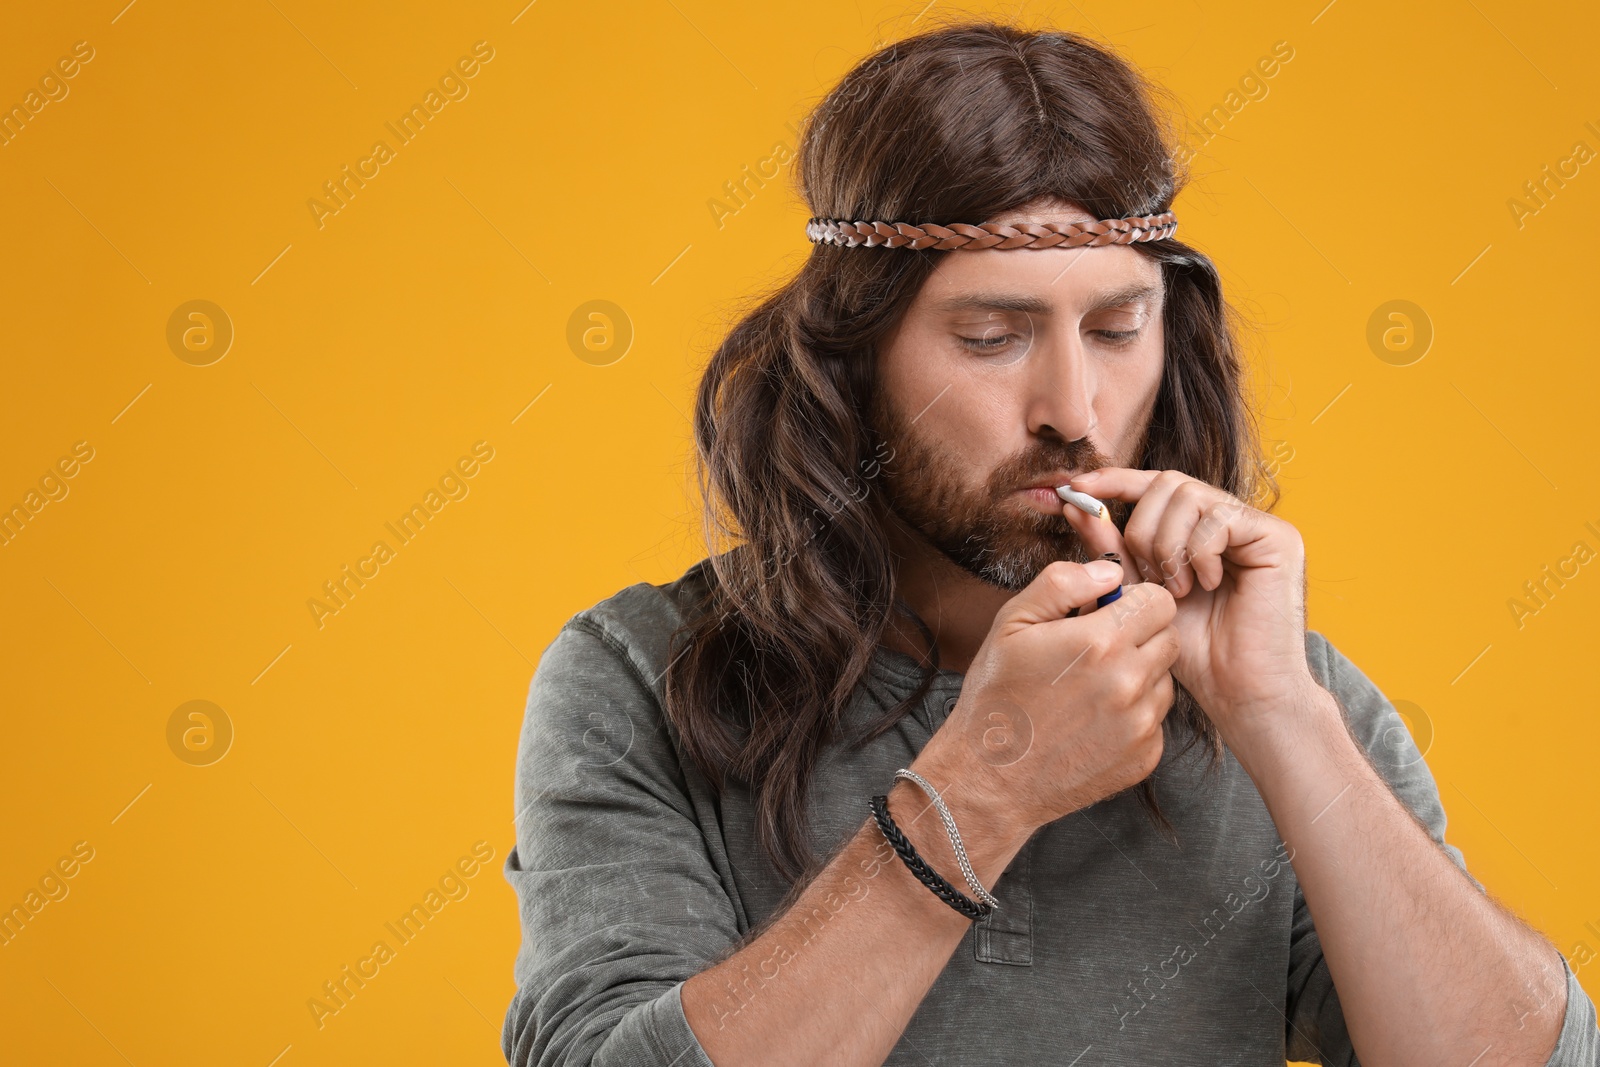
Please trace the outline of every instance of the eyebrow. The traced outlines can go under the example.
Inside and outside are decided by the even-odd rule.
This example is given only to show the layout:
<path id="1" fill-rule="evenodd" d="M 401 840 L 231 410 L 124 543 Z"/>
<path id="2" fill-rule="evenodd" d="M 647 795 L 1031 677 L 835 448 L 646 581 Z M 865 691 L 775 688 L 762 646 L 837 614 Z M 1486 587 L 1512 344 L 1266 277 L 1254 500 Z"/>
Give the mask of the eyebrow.
<path id="1" fill-rule="evenodd" d="M 956 312 L 978 310 L 1013 311 L 1046 316 L 1055 311 L 1055 305 L 1039 297 L 1010 293 L 970 293 L 948 298 L 933 305 L 934 312 Z M 1118 289 L 1103 292 L 1094 297 L 1084 313 L 1089 313 L 1159 296 L 1162 291 L 1161 285 L 1140 283 Z"/>

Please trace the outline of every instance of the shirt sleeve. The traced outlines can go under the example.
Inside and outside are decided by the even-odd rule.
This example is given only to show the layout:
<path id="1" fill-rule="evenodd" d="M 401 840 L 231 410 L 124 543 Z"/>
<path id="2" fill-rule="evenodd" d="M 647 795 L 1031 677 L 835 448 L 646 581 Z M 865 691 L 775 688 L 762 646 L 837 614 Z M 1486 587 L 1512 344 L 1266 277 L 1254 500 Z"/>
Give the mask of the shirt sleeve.
<path id="1" fill-rule="evenodd" d="M 1446 818 L 1435 780 L 1402 717 L 1380 689 L 1320 633 L 1308 633 L 1308 658 L 1319 681 L 1334 694 L 1343 707 L 1352 733 L 1400 801 L 1417 817 L 1431 837 L 1481 893 L 1486 889 L 1468 870 L 1461 849 L 1444 841 Z M 1287 1005 L 1286 1043 L 1287 1059 L 1341 1067 L 1357 1067 L 1359 1060 L 1355 1056 L 1336 991 L 1304 896 L 1297 882 L 1293 909 Z M 1600 1033 L 1596 1027 L 1596 1009 L 1563 959 L 1566 977 L 1567 1003 L 1564 1022 L 1555 1048 L 1544 1067 L 1600 1067 Z"/>
<path id="2" fill-rule="evenodd" d="M 678 1067 L 714 1067 L 686 1021 L 680 998 L 683 983 L 722 957 L 739 936 L 732 903 L 713 866 L 653 692 L 624 646 L 599 623 L 577 616 L 547 645 L 530 686 L 517 756 L 515 840 L 503 868 L 520 904 L 521 946 L 513 968 L 517 987 L 503 1023 L 502 1050 L 513 1067 L 604 1067 L 650 1063 Z"/>

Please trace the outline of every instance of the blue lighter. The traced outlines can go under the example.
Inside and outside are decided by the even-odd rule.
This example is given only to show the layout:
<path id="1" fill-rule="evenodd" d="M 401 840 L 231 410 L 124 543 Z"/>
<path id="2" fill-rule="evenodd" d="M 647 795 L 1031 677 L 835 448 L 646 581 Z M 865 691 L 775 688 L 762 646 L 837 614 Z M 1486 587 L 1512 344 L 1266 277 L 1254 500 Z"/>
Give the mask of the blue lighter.
<path id="1" fill-rule="evenodd" d="M 1103 607 L 1120 598 L 1122 594 L 1122 587 L 1120 586 L 1097 598 L 1096 603 L 1096 608 Z M 1121 565 L 1121 559 L 1119 554 L 1114 552 L 1108 552 L 1101 555 L 1101 559 L 1109 560 Z"/>

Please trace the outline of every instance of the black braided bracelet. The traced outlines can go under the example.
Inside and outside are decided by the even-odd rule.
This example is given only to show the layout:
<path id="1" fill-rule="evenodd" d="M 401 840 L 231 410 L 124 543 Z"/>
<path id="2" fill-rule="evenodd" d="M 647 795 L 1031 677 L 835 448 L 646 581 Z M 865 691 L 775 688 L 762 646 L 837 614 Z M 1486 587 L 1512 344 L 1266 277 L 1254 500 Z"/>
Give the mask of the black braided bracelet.
<path id="1" fill-rule="evenodd" d="M 919 881 L 928 886 L 939 898 L 970 919 L 981 919 L 994 911 L 993 906 L 973 900 L 961 892 L 929 866 L 888 814 L 887 795 L 876 795 L 871 798 L 871 808 L 876 821 L 884 836 Z"/>

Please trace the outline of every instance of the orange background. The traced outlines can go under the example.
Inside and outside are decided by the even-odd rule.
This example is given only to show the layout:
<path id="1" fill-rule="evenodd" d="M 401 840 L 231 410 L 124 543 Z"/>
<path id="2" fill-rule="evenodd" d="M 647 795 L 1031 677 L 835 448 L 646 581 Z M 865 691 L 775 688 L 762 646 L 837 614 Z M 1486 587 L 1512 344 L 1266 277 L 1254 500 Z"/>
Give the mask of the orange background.
<path id="1" fill-rule="evenodd" d="M 797 122 L 858 56 L 927 25 L 918 8 L 827 1 L 789 8 L 667 0 L 621 5 L 109 2 L 12 6 L 0 36 L 0 105 L 23 104 L 80 40 L 93 50 L 0 148 L 0 189 L 10 209 L 1 299 L 0 506 L 39 506 L 0 549 L 7 636 L 0 906 L 20 902 L 82 841 L 93 854 L 0 953 L 6 1044 L 15 1062 L 186 1064 L 496 1063 L 519 927 L 500 867 L 511 844 L 513 758 L 524 698 L 539 653 L 567 617 L 631 582 L 669 580 L 702 555 L 687 472 L 693 387 L 709 349 L 739 310 L 808 254 L 791 170 L 729 202 L 724 185 L 793 150 Z M 1212 254 L 1255 330 L 1250 346 L 1290 519 L 1309 543 L 1312 620 L 1409 714 L 1472 872 L 1567 952 L 1600 949 L 1593 661 L 1600 588 L 1594 287 L 1600 139 L 1594 7 L 1463 0 L 1424 13 L 1407 5 L 1084 2 L 1025 5 L 1022 18 L 1107 38 L 1213 125 L 1194 139 L 1196 182 L 1176 203 L 1183 238 Z M 318 1023 L 306 1004 L 462 861 L 450 901 L 339 1013 Z M 482 41 L 491 52 L 409 143 L 387 130 Z M 395 150 L 335 214 L 307 207 L 382 139 Z M 307 605 L 349 565 L 372 577 L 321 623 Z M 568 340 L 573 312 L 596 299 L 612 302 L 615 336 Z M 1549 564 L 1570 577 L 1520 622 L 1509 605 Z M 1253 98 L 1232 92 L 1280 40 L 1294 52 Z M 438 511 L 408 544 L 386 528 L 436 488 Z M 1415 306 L 1373 345 L 1368 320 L 1395 299 Z M 1523 185 L 1565 165 L 1535 208 Z M 170 319 L 195 299 L 220 308 L 209 320 Z M 361 564 L 381 538 L 393 558 Z"/>

